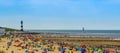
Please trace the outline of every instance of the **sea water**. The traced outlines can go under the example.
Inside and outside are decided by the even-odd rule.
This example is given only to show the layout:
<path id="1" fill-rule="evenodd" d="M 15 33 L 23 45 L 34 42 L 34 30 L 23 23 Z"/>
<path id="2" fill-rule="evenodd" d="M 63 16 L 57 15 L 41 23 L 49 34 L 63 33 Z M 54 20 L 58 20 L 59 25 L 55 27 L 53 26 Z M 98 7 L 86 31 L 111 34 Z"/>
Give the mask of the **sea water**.
<path id="1" fill-rule="evenodd" d="M 63 35 L 71 36 L 78 37 L 97 37 L 108 38 L 112 38 L 117 40 L 118 39 L 119 41 L 120 37 L 120 30 L 84 30 L 86 31 L 78 30 L 28 30 L 31 32 L 42 33 L 46 33 L 50 35 L 58 35 L 58 34 L 62 36 Z"/>

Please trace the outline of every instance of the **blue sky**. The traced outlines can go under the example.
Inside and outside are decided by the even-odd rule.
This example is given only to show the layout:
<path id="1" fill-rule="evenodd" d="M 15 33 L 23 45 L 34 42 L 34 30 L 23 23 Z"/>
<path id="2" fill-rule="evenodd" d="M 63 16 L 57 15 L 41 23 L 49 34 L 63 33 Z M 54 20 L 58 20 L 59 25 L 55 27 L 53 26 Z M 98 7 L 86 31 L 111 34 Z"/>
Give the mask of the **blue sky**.
<path id="1" fill-rule="evenodd" d="M 80 28 L 85 27 L 85 29 L 93 29 L 113 30 L 120 30 L 120 0 L 0 0 L 0 26 L 13 28 L 20 29 L 20 20 L 23 20 L 24 22 L 24 29 L 82 29 Z"/>

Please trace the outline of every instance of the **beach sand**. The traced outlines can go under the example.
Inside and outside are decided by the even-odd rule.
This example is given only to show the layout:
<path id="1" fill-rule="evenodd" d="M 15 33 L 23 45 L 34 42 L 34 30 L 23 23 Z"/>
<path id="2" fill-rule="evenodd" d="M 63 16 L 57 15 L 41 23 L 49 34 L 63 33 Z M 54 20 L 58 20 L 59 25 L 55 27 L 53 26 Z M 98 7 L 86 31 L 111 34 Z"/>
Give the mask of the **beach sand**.
<path id="1" fill-rule="evenodd" d="M 78 38 L 74 37 L 46 37 L 44 38 L 40 38 L 43 39 L 48 39 L 53 40 L 57 42 L 58 40 L 58 42 L 61 41 L 66 41 L 67 39 L 67 42 L 73 43 L 77 45 L 82 44 L 95 45 L 104 45 L 117 46 L 115 47 L 120 46 L 120 40 L 115 41 L 114 39 L 114 41 L 108 38 L 84 38 L 76 37 Z M 3 39 L 0 41 L 0 50 L 5 51 L 5 53 L 11 53 L 11 51 L 14 51 L 14 53 L 25 53 L 25 49 L 21 49 L 21 47 L 15 47 L 14 45 L 18 43 L 13 42 L 9 49 L 7 50 L 6 51 L 7 46 L 7 42 L 11 40 L 6 38 L 1 38 Z M 56 49 L 55 48 L 54 52 L 52 51 L 47 53 L 61 53 L 61 52 Z M 37 52 L 34 53 L 40 53 L 43 51 L 39 49 L 41 48 L 34 48 L 40 50 Z M 80 51 L 76 51 L 73 53 L 82 53 Z M 53 46 L 57 48 L 59 46 L 57 44 Z M 113 47 L 112 49 L 114 50 L 116 48 Z M 18 39 L 20 38 L 16 38 L 14 39 Z M 34 49 L 33 47 L 32 49 Z M 120 52 L 119 51 L 119 53 L 120 53 Z"/>

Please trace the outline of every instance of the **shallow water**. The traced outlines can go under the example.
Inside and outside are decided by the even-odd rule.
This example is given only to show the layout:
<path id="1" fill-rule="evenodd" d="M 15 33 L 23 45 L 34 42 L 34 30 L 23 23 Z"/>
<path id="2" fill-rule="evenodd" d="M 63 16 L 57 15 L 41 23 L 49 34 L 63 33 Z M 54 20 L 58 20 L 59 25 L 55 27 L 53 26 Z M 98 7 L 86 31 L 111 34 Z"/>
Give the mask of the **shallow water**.
<path id="1" fill-rule="evenodd" d="M 78 30 L 29 30 L 27 31 L 41 33 L 45 33 L 51 35 L 55 35 L 53 36 L 57 35 L 61 35 L 62 36 L 63 35 L 64 37 L 64 35 L 78 37 L 98 37 L 107 38 L 120 39 L 120 30 L 84 30 L 86 31 Z"/>

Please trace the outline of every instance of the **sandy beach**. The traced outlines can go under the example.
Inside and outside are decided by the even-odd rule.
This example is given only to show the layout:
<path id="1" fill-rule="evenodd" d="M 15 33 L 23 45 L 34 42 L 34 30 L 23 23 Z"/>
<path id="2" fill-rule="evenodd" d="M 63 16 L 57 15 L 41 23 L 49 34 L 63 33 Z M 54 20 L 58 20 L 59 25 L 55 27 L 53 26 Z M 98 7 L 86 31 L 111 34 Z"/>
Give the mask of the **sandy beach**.
<path id="1" fill-rule="evenodd" d="M 14 36 L 11 46 L 9 46 L 9 49 L 7 43 L 11 41 L 11 40 L 10 36 L 9 38 L 6 37 L 1 39 L 0 44 L 0 49 L 1 51 L 5 51 L 5 53 L 12 53 L 12 51 L 15 53 L 27 53 L 25 52 L 26 50 L 33 51 L 34 50 L 34 52 L 35 53 L 40 53 L 45 52 L 40 48 L 44 47 L 42 48 L 47 48 L 47 45 L 52 44 L 55 49 L 52 49 L 55 51 L 47 51 L 47 53 L 60 53 L 62 52 L 57 49 L 59 46 L 57 43 L 60 42 L 65 42 L 69 44 L 67 45 L 73 45 L 71 44 L 76 45 L 90 45 L 86 47 L 88 47 L 92 46 L 97 47 L 101 47 L 101 46 L 105 48 L 105 47 L 110 49 L 111 51 L 115 51 L 115 49 L 120 49 L 120 40 L 112 40 L 108 38 L 87 38 L 73 37 L 40 37 L 39 35 L 35 37 L 39 39 L 40 40 L 36 42 L 41 43 L 42 43 L 42 40 L 45 40 L 43 41 L 47 40 L 51 40 L 55 43 L 44 44 L 46 45 L 40 44 L 41 47 L 34 47 L 30 46 L 27 48 L 23 48 L 25 49 L 21 48 L 23 44 L 24 46 L 30 42 L 34 41 L 33 40 L 28 38 L 28 37 L 26 36 L 28 35 L 22 35 L 26 37 L 27 37 L 27 39 L 28 40 L 24 41 L 20 39 L 21 35 L 20 37 L 16 37 Z M 67 53 L 69 52 L 69 46 L 65 46 L 66 50 L 64 51 Z M 72 49 L 73 53 L 81 53 L 81 51 L 74 51 L 74 48 L 73 51 Z M 16 45 L 20 45 L 18 44 L 23 43 L 19 46 L 14 46 Z M 14 42 L 17 40 L 20 40 L 18 42 Z M 37 51 L 35 51 L 35 50 L 39 50 Z M 34 37 L 33 35 L 32 37 Z M 35 45 L 35 42 L 34 43 Z"/>

